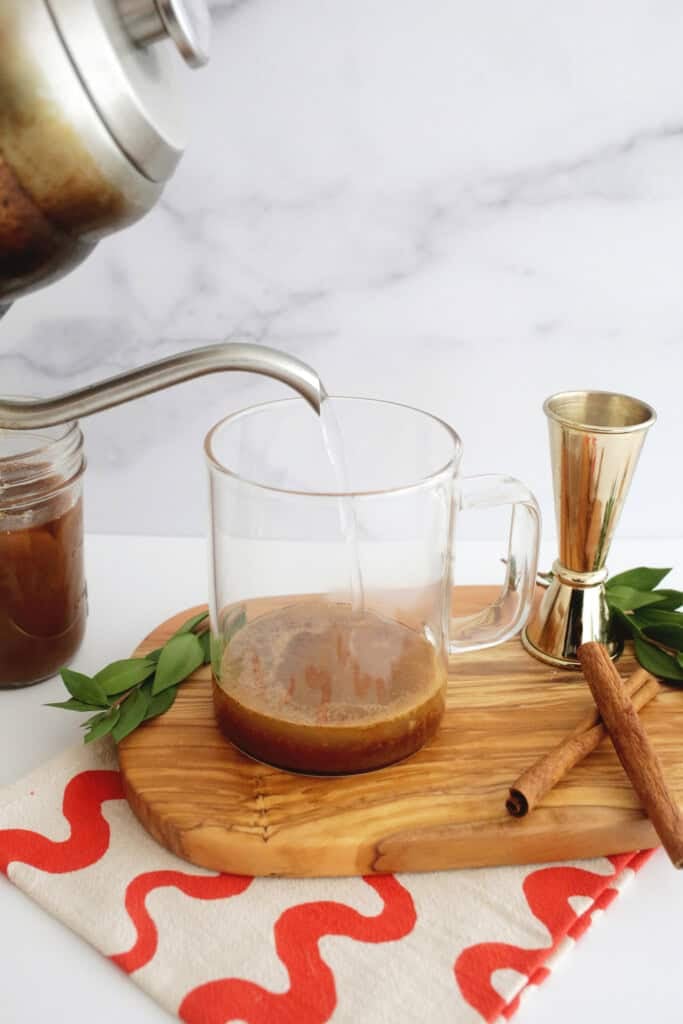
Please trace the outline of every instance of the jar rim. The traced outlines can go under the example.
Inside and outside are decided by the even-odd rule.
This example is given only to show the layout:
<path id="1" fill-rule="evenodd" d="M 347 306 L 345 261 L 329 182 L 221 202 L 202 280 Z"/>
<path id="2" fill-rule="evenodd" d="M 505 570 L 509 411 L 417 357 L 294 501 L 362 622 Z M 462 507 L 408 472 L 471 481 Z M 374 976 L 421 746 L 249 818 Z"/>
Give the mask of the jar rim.
<path id="1" fill-rule="evenodd" d="M 53 497 L 74 484 L 84 471 L 86 463 L 83 451 L 83 436 L 77 420 L 70 420 L 64 423 L 44 428 L 28 428 L 24 430 L 9 428 L 0 429 L 0 508 L 4 512 L 19 512 Z M 16 451 L 3 454 L 3 437 L 26 440 L 26 446 L 19 444 Z"/>
<path id="2" fill-rule="evenodd" d="M 39 455 L 44 457 L 52 452 L 59 454 L 58 450 L 77 430 L 80 434 L 78 420 L 69 420 L 64 423 L 42 428 L 30 428 L 23 430 L 12 428 L 0 428 L 0 466 L 9 465 L 17 459 L 26 460 Z M 47 443 L 8 454 L 3 454 L 3 438 L 8 437 L 43 437 Z M 34 400 L 35 396 L 2 394 L 0 400 Z"/>

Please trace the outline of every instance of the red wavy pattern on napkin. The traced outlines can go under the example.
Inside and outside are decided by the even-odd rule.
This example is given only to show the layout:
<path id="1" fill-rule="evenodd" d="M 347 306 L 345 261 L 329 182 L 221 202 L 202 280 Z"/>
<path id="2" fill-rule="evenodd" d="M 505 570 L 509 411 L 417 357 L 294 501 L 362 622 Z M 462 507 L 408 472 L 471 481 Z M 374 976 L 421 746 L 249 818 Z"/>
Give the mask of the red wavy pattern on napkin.
<path id="1" fill-rule="evenodd" d="M 253 1024 L 321 1024 L 329 1019 L 337 1003 L 334 975 L 319 953 L 318 942 L 324 935 L 340 935 L 362 942 L 377 943 L 400 940 L 413 930 L 417 916 L 411 895 L 393 876 L 365 877 L 385 903 L 379 914 L 371 918 L 340 902 L 322 901 L 295 905 L 284 910 L 274 927 L 275 948 L 290 977 L 290 989 L 276 994 L 246 979 L 228 978 L 199 985 L 185 996 L 178 1013 L 189 1024 L 220 1024 L 237 1019 Z M 618 894 L 614 882 L 626 867 L 636 872 L 655 851 L 645 851 L 608 857 L 615 871 L 607 876 L 576 867 L 556 866 L 530 871 L 522 886 L 530 910 L 551 935 L 551 945 L 531 950 L 504 943 L 486 942 L 465 948 L 454 963 L 455 978 L 466 1001 L 488 1022 L 514 1015 L 524 988 L 541 983 L 550 973 L 547 961 L 566 937 L 576 940 L 589 928 L 593 911 L 607 907 Z M 0 871 L 7 874 L 10 863 L 24 863 L 51 875 L 79 871 L 97 862 L 110 848 L 110 828 L 101 810 L 105 801 L 124 799 L 119 771 L 88 769 L 71 778 L 63 791 L 62 812 L 71 829 L 67 840 L 52 840 L 30 829 L 0 829 Z M 154 959 L 158 943 L 157 927 L 146 907 L 146 898 L 155 888 L 173 886 L 192 899 L 207 900 L 228 898 L 244 891 L 254 879 L 233 875 L 204 876 L 172 871 L 155 871 L 138 875 L 127 885 L 125 906 L 137 932 L 132 948 L 110 958 L 126 971 L 131 973 Z M 507 1003 L 493 988 L 490 977 L 501 968 L 515 969 L 528 978 L 521 992 Z M 593 900 L 589 909 L 578 916 L 567 901 L 573 896 L 585 896 Z"/>
<path id="2" fill-rule="evenodd" d="M 160 870 L 140 874 L 131 881 L 126 889 L 125 906 L 137 933 L 136 940 L 129 951 L 110 956 L 110 959 L 125 971 L 131 973 L 148 963 L 155 955 L 158 943 L 158 933 L 156 925 L 147 909 L 145 902 L 150 892 L 157 888 L 174 887 L 189 897 L 201 900 L 213 900 L 226 898 L 242 893 L 253 881 L 252 877 L 227 874 L 215 876 L 199 876 L 176 871 Z"/>
<path id="3" fill-rule="evenodd" d="M 79 773 L 70 780 L 64 791 L 62 811 L 71 828 L 71 835 L 65 841 L 53 841 L 35 831 L 24 829 L 0 829 L 0 870 L 6 874 L 10 862 L 21 862 L 48 873 L 59 874 L 79 870 L 92 864 L 102 857 L 109 847 L 110 828 L 100 809 L 105 801 L 124 798 L 119 771 L 91 770 Z"/>
<path id="4" fill-rule="evenodd" d="M 607 876 L 575 867 L 549 867 L 533 871 L 524 879 L 523 890 L 530 910 L 547 928 L 551 936 L 551 945 L 534 949 L 526 949 L 505 943 L 489 942 L 476 944 L 463 950 L 455 962 L 454 969 L 456 981 L 466 1001 L 478 1011 L 489 1024 L 500 1016 L 511 1017 L 518 1007 L 521 993 L 508 1003 L 494 990 L 491 980 L 493 973 L 501 969 L 512 969 L 528 977 L 527 984 L 539 984 L 551 972 L 544 964 L 567 935 L 576 940 L 589 928 L 592 911 L 605 908 L 616 896 L 618 891 L 611 885 L 626 866 L 637 871 L 653 851 L 608 856 L 614 868 L 613 874 Z M 567 901 L 574 896 L 584 896 L 593 899 L 592 907 L 579 916 Z"/>
<path id="5" fill-rule="evenodd" d="M 368 917 L 345 904 L 329 901 L 319 901 L 293 906 L 283 912 L 274 926 L 275 948 L 290 977 L 290 987 L 285 993 L 274 993 L 253 982 L 236 978 L 223 979 L 198 986 L 185 997 L 178 1011 L 180 1018 L 188 1024 L 224 1024 L 232 1020 L 243 1020 L 251 1024 L 321 1024 L 329 1019 L 336 1005 L 337 999 L 333 973 L 319 953 L 318 942 L 325 935 L 339 935 L 363 942 L 377 943 L 398 940 L 411 932 L 416 922 L 416 913 L 411 895 L 392 875 L 363 878 L 383 899 L 384 905 L 378 916 Z"/>

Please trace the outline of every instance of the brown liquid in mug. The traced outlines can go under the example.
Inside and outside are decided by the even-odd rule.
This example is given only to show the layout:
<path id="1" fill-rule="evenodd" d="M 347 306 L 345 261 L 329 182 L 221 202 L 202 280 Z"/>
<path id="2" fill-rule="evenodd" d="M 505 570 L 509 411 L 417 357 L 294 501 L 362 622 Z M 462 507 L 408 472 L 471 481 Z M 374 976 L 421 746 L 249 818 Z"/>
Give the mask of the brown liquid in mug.
<path id="1" fill-rule="evenodd" d="M 262 761 L 294 771 L 321 774 L 362 772 L 393 763 L 415 752 L 436 732 L 444 711 L 447 673 L 445 660 L 423 634 L 370 612 L 354 613 L 348 605 L 309 600 L 255 618 L 234 635 L 223 655 L 220 680 L 214 680 L 214 705 L 220 729 L 240 749 Z"/>
<path id="2" fill-rule="evenodd" d="M 83 639 L 87 612 L 84 578 L 82 539 L 83 532 L 81 500 L 67 508 L 63 497 L 57 496 L 42 501 L 44 509 L 39 525 L 2 530 L 3 517 L 0 513 L 0 688 L 25 685 L 48 677 L 71 660 Z"/>

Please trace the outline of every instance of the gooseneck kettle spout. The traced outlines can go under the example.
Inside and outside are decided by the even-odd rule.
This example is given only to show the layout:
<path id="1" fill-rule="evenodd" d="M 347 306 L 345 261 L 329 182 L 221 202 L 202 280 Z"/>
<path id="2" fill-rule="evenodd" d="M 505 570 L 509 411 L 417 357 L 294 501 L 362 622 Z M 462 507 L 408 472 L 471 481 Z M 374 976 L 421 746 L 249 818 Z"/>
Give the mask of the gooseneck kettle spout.
<path id="1" fill-rule="evenodd" d="M 259 345 L 236 343 L 222 343 L 199 348 L 161 360 L 62 395 L 50 398 L 0 400 L 0 429 L 30 429 L 50 426 L 81 418 L 206 374 L 227 371 L 238 371 L 255 373 L 273 378 L 295 389 L 319 415 L 325 392 L 321 382 L 313 369 L 301 361 L 280 351 Z"/>

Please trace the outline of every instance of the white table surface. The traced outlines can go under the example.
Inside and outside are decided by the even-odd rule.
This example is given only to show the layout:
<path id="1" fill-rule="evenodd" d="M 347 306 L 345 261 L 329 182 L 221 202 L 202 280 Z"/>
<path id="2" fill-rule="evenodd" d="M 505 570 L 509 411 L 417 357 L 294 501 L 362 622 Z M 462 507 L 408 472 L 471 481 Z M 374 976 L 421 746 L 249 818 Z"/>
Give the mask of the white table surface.
<path id="1" fill-rule="evenodd" d="M 523 1024 L 575 1024 L 580 1011 L 582 1024 L 619 1020 L 620 1024 L 641 1024 L 643 1017 L 660 1022 L 680 1021 L 683 1008 L 680 980 L 680 924 L 683 919 L 683 877 L 675 872 L 660 850 L 548 981 L 524 1003 L 515 1020 Z M 0 878 L 0 1023 L 15 1024 L 63 1020 L 75 1024 L 153 1024 L 171 1019 L 115 967 L 4 880 Z M 171 613 L 206 600 L 206 570 L 203 540 L 91 535 L 87 540 L 87 564 L 90 599 L 90 617 L 86 639 L 73 667 L 94 672 L 106 662 L 127 655 L 142 637 Z M 53 679 L 35 688 L 0 693 L 0 784 L 11 782 L 77 739 L 74 717 L 41 706 L 60 697 L 61 683 Z M 613 572 L 638 564 L 679 566 L 671 581 L 680 587 L 683 580 L 683 541 L 615 541 L 610 561 Z M 495 546 L 483 541 L 460 545 L 459 583 L 494 581 L 498 576 Z M 552 545 L 545 545 L 543 565 L 552 559 Z"/>

